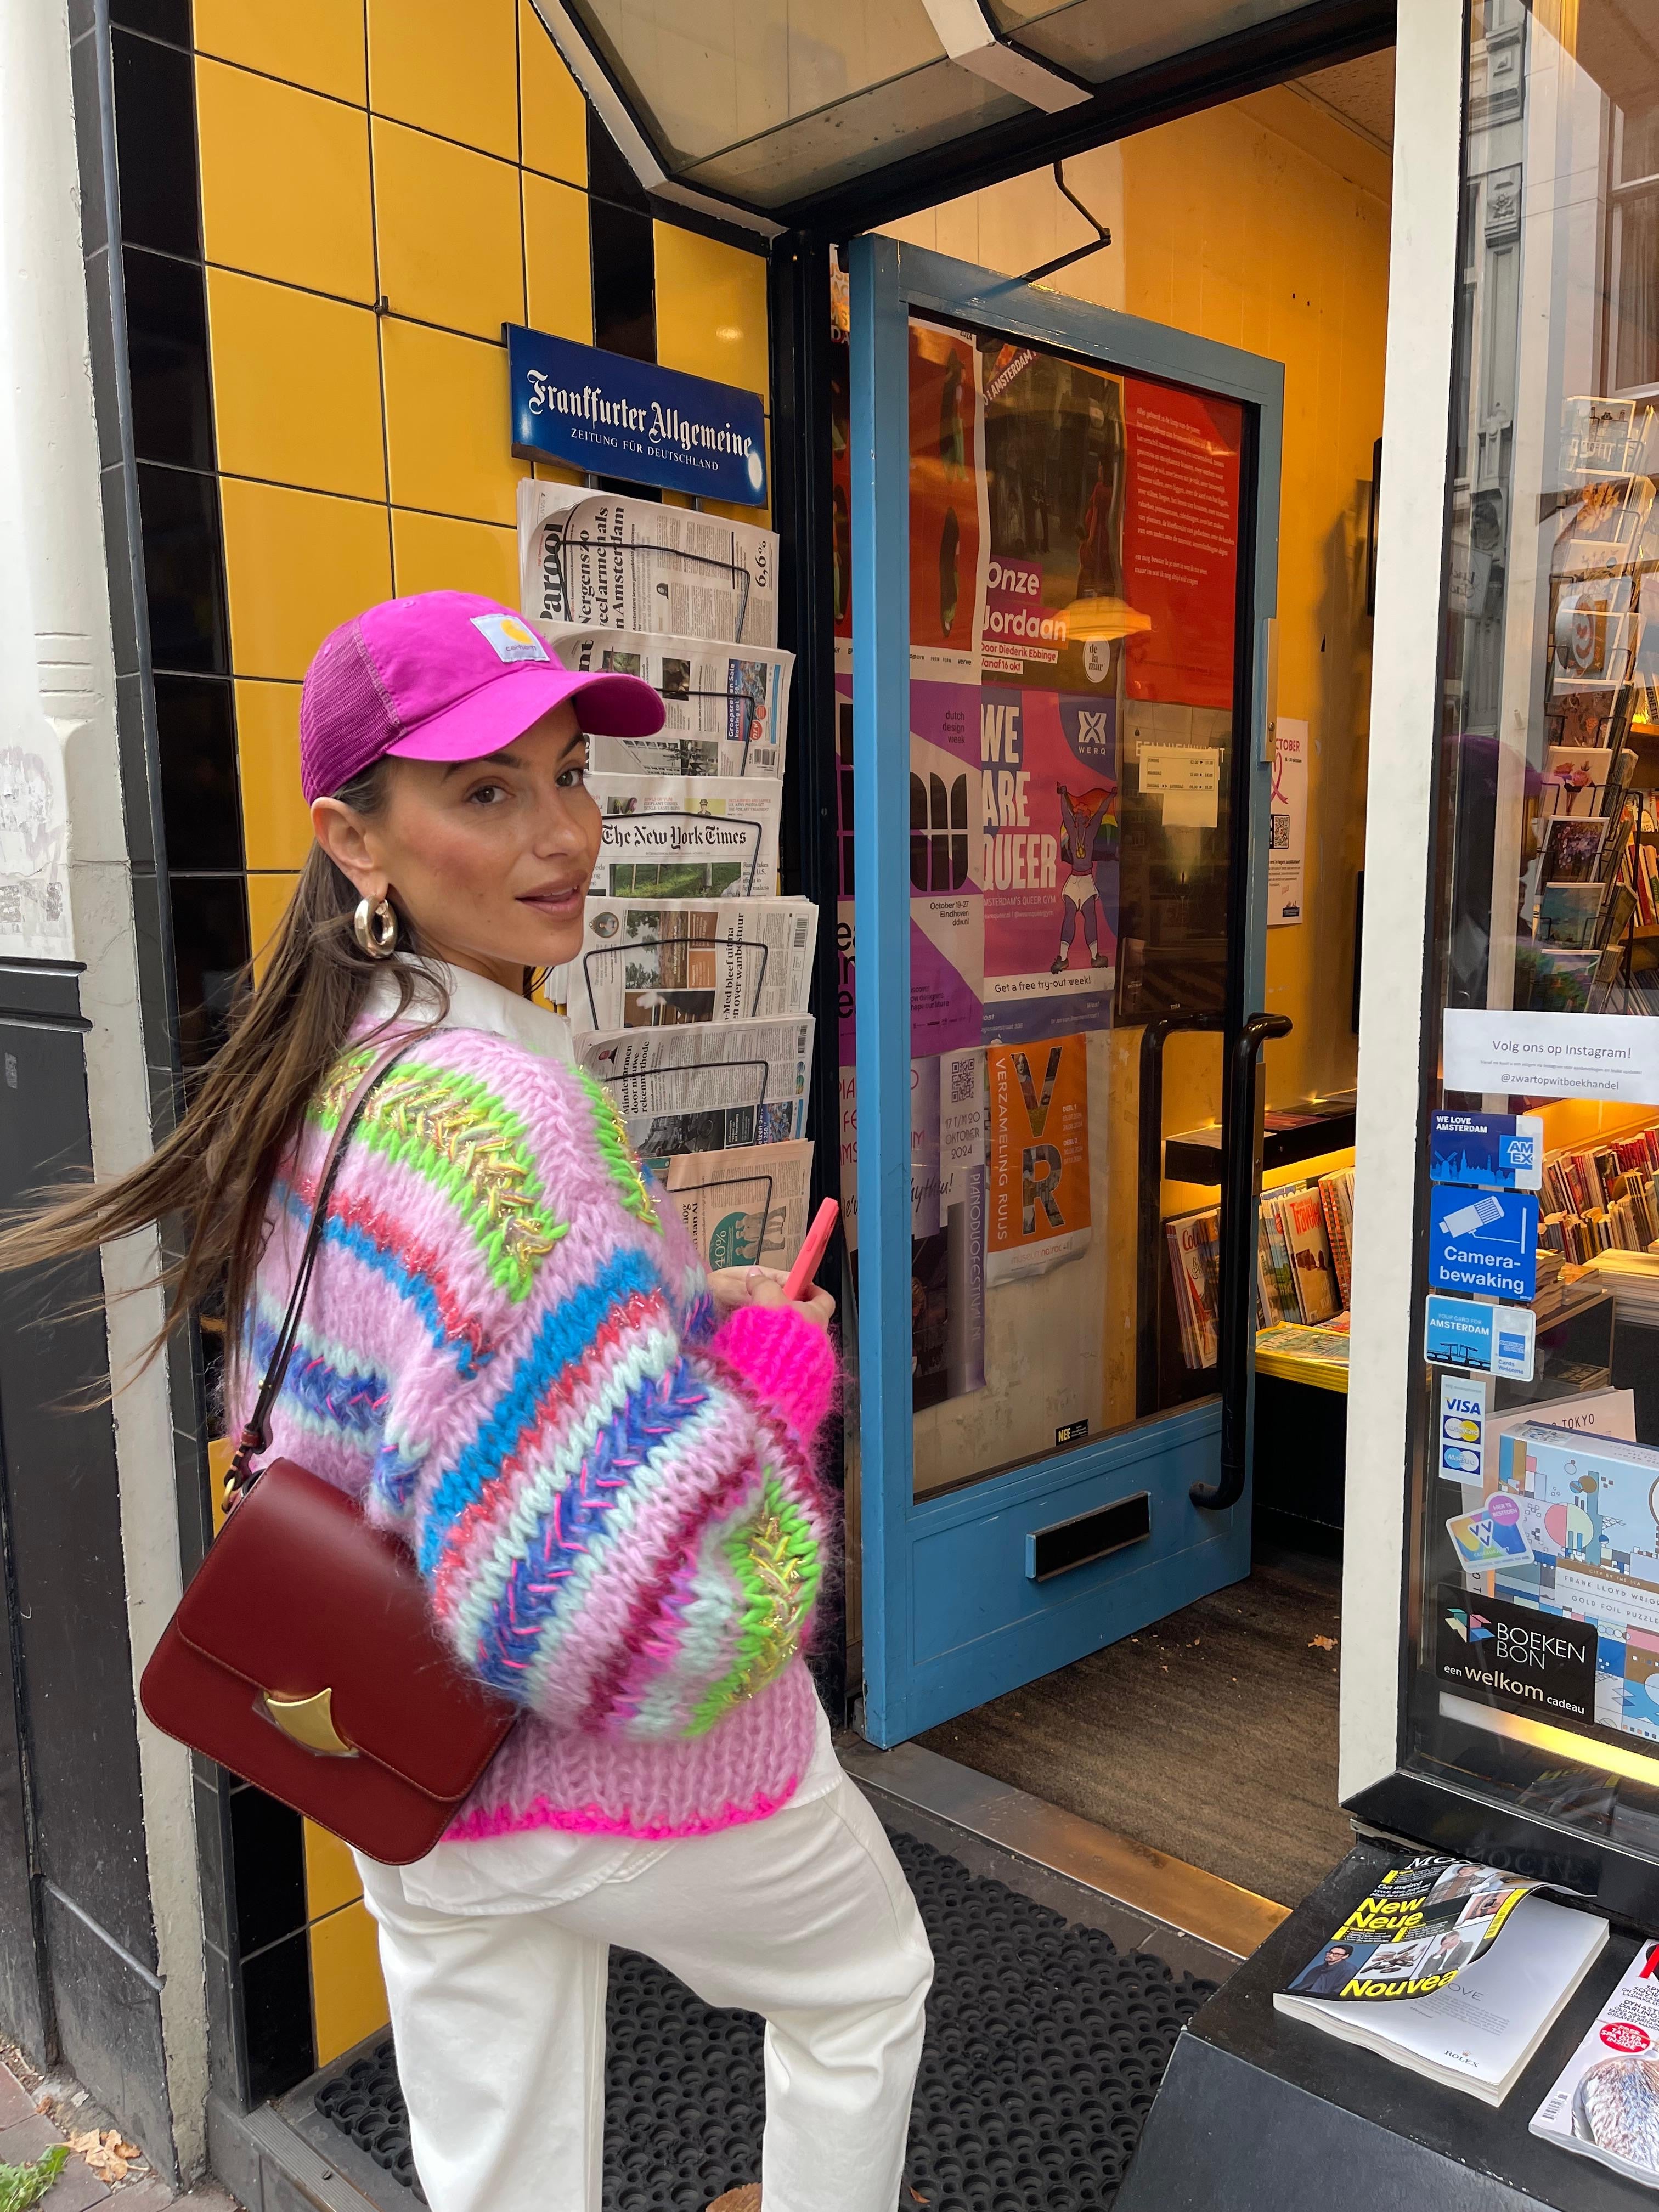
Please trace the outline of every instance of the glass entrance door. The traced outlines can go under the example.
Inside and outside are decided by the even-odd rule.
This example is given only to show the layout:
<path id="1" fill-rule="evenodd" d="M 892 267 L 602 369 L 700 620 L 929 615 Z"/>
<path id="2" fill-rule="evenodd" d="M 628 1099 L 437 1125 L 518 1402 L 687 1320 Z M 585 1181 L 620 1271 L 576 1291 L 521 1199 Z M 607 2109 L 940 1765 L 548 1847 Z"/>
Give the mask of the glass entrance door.
<path id="1" fill-rule="evenodd" d="M 1281 375 L 1278 364 L 1035 289 L 912 247 L 866 237 L 852 248 L 848 434 L 836 439 L 842 668 L 842 1154 L 855 1272 L 865 1732 L 890 1744 L 1078 1657 L 1248 1572 L 1260 1042 L 1277 1026 L 1261 1016 L 1268 814 L 1267 627 L 1273 608 Z M 1216 1131 L 1213 1173 L 1185 1208 L 1165 1176 L 1164 1136 L 1198 1126 Z"/>

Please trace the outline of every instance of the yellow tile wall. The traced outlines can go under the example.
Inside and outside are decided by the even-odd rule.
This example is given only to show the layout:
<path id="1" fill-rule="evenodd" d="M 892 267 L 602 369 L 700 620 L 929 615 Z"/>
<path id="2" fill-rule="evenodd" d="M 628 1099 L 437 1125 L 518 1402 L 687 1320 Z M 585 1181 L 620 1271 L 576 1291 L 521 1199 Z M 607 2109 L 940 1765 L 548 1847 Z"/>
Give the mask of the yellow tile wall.
<path id="1" fill-rule="evenodd" d="M 359 1900 L 311 1922 L 308 1931 L 317 2063 L 324 2066 L 386 2025 L 390 2014 L 379 1962 L 377 1930 L 366 1906 Z"/>
<path id="2" fill-rule="evenodd" d="M 196 0 L 197 76 L 204 234 L 252 939 L 257 951 L 268 939 L 312 842 L 297 784 L 297 684 L 326 630 L 379 598 L 448 586 L 516 602 L 516 483 L 532 470 L 507 450 L 504 320 L 520 320 L 585 343 L 592 339 L 585 101 L 529 0 Z M 659 222 L 654 225 L 659 356 L 665 365 L 769 392 L 766 270 L 763 258 Z M 580 481 L 568 468 L 540 464 L 543 478 Z"/>

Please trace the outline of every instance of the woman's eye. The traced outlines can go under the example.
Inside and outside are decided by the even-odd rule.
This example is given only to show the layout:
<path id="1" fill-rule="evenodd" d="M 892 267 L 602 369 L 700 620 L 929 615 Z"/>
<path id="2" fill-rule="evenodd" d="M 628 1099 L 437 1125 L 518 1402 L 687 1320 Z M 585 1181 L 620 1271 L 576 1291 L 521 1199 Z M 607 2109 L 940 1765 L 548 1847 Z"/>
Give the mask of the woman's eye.
<path id="1" fill-rule="evenodd" d="M 488 806 L 492 805 L 506 796 L 505 787 L 496 784 L 489 784 L 477 787 L 468 793 L 468 803 Z"/>
<path id="2" fill-rule="evenodd" d="M 561 772 L 556 781 L 559 788 L 576 788 L 584 786 L 587 769 L 586 762 L 573 764 Z"/>

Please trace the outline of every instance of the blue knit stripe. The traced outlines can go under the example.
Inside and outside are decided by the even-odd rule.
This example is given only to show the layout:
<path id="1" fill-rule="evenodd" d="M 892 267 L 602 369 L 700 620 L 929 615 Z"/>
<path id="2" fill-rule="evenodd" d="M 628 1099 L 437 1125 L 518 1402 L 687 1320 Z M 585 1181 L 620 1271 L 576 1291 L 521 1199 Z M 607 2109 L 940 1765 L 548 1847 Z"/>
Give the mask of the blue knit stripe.
<path id="1" fill-rule="evenodd" d="M 482 1494 L 538 1417 L 542 1402 L 567 1370 L 580 1363 L 612 1312 L 635 1295 L 647 1296 L 661 1287 L 648 1255 L 635 1248 L 624 1248 L 612 1255 L 592 1283 L 580 1285 L 544 1313 L 507 1386 L 487 1419 L 450 1468 L 440 1476 L 423 1516 L 417 1555 L 422 1572 L 430 1576 L 437 1567 L 453 1525 Z"/>
<path id="2" fill-rule="evenodd" d="M 307 1347 L 303 1337 L 295 1344 L 285 1373 L 280 1399 L 303 1410 L 315 1422 L 329 1425 L 350 1438 L 378 1437 L 386 1410 L 391 1387 L 387 1378 L 371 1368 L 348 1375 Z M 270 1322 L 261 1317 L 255 1325 L 252 1359 L 252 1372 L 264 1372 L 276 1348 L 276 1329 Z"/>
<path id="3" fill-rule="evenodd" d="M 425 1272 L 411 1268 L 398 1253 L 358 1224 L 346 1223 L 332 1213 L 325 1223 L 321 1243 L 348 1251 L 389 1284 L 393 1290 L 414 1307 L 436 1349 L 456 1351 L 458 1376 L 471 1381 L 494 1354 L 489 1351 L 479 1355 L 465 1340 L 451 1335 L 445 1326 L 433 1283 Z M 310 1210 L 290 1185 L 276 1186 L 276 1199 L 303 1231 L 310 1219 Z"/>
<path id="4" fill-rule="evenodd" d="M 568 1577 L 576 1560 L 605 1547 L 611 1510 L 709 1396 L 683 1359 L 666 1376 L 643 1382 L 630 1392 L 587 1454 L 574 1481 L 556 1494 L 513 1565 L 473 1655 L 473 1662 L 486 1681 L 510 1693 L 522 1693 L 524 1674 L 535 1658 L 542 1634 L 558 1610 Z"/>

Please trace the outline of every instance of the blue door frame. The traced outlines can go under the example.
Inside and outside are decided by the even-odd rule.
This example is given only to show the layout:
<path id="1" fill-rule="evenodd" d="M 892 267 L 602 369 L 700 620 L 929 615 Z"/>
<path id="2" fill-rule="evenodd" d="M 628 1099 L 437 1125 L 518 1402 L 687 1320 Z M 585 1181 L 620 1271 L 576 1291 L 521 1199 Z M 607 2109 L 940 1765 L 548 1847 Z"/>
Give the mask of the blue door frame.
<path id="1" fill-rule="evenodd" d="M 1106 1644 L 1249 1572 L 1250 1493 L 1218 1512 L 1194 1503 L 1192 1484 L 1214 1480 L 1220 1458 L 1221 1402 L 1209 1398 L 928 1500 L 914 1498 L 912 1404 L 908 775 L 909 661 L 908 320 L 913 308 L 1239 402 L 1255 416 L 1255 535 L 1249 548 L 1252 595 L 1249 744 L 1233 789 L 1248 822 L 1234 858 L 1245 870 L 1239 1021 L 1261 1001 L 1265 975 L 1269 772 L 1266 761 L 1269 623 L 1275 614 L 1283 367 L 1246 352 L 1026 286 L 1006 277 L 878 236 L 863 236 L 851 246 L 851 410 L 854 657 L 854 823 L 856 843 L 860 1436 L 862 1492 L 863 1733 L 888 1747 Z M 1150 1497 L 1150 1537 L 1043 1584 L 1028 1571 L 1030 1534 L 1144 1491 Z M 1245 1408 L 1247 1437 L 1255 1385 L 1252 1366 Z"/>

